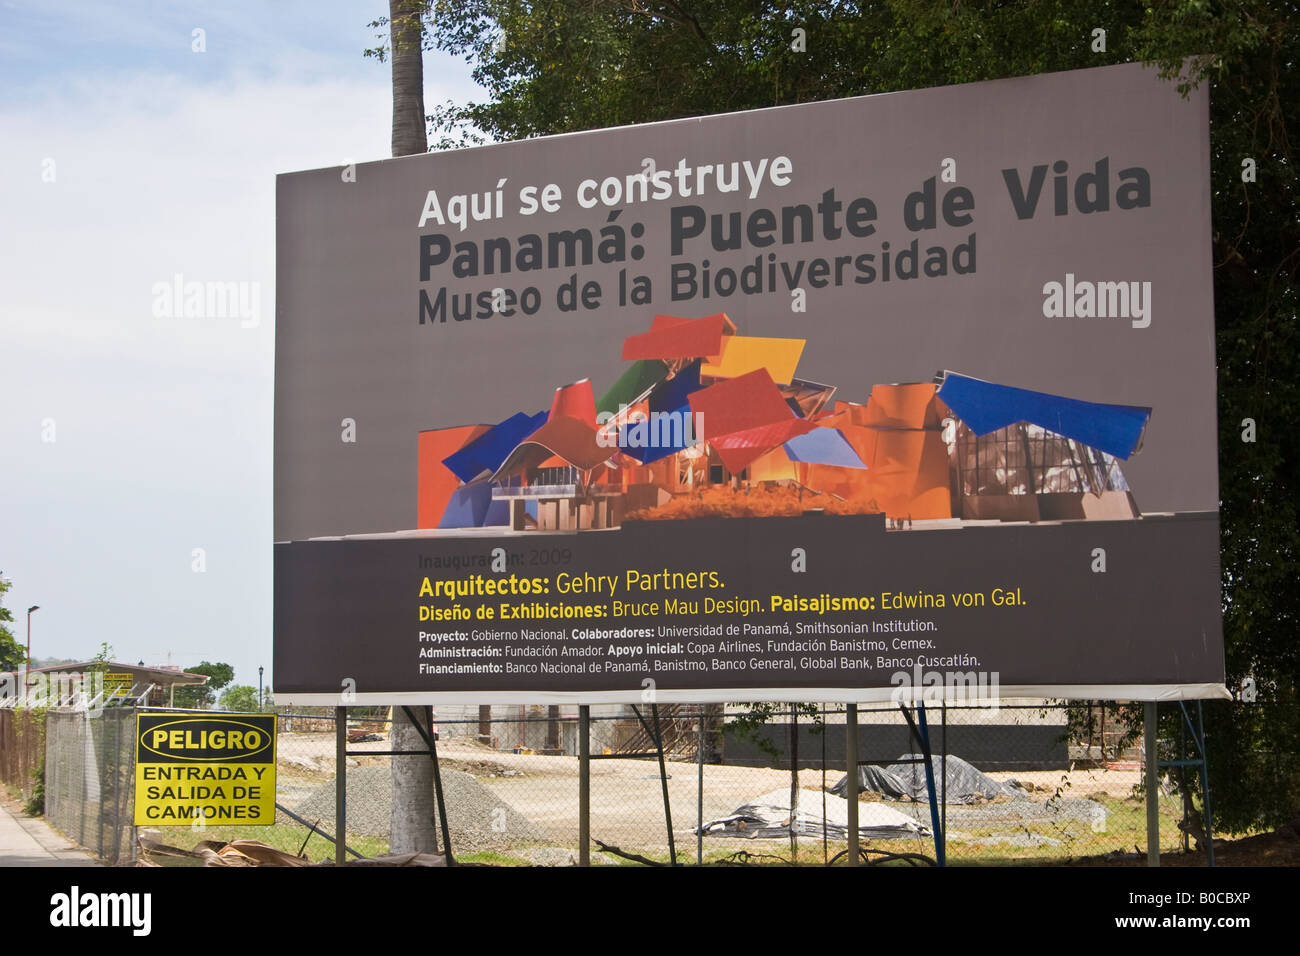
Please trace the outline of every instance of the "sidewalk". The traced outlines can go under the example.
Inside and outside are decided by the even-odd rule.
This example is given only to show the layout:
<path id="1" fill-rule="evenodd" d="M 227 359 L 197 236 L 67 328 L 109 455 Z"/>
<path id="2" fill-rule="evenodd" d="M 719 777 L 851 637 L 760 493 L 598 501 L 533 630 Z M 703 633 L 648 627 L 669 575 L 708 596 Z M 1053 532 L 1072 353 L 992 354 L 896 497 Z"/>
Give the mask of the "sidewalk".
<path id="1" fill-rule="evenodd" d="M 91 855 L 60 835 L 41 819 L 26 817 L 15 807 L 0 801 L 0 866 L 94 866 L 98 865 Z"/>

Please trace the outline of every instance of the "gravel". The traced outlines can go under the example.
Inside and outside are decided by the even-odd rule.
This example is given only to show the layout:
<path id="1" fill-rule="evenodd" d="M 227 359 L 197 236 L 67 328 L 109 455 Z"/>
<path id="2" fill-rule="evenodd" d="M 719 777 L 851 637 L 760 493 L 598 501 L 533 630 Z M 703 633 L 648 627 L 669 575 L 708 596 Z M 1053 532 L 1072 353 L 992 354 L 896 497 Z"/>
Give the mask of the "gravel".
<path id="1" fill-rule="evenodd" d="M 531 841 L 544 842 L 547 837 L 536 825 L 490 791 L 471 775 L 458 770 L 444 769 L 441 774 L 453 850 L 457 852 L 507 848 Z M 349 832 L 384 838 L 390 837 L 391 817 L 391 770 L 386 766 L 351 768 L 348 773 L 347 826 Z M 320 818 L 322 829 L 333 830 L 335 784 L 332 780 L 317 787 L 293 811 L 313 822 Z"/>
<path id="2" fill-rule="evenodd" d="M 1044 802 L 1025 800 L 996 802 L 974 806 L 947 806 L 947 818 L 949 823 L 959 827 L 1015 821 L 1021 823 L 1057 823 L 1074 819 L 1089 824 L 1104 823 L 1108 813 L 1102 804 L 1087 798 L 1061 798 Z M 929 823 L 929 804 L 896 804 L 898 809 L 924 823 Z"/>

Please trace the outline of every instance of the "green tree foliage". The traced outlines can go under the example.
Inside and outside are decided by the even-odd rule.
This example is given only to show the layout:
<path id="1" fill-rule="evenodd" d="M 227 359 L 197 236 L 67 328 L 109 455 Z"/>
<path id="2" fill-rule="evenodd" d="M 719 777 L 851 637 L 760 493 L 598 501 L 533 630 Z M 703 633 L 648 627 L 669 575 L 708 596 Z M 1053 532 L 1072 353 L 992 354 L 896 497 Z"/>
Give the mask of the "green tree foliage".
<path id="1" fill-rule="evenodd" d="M 11 611 L 4 606 L 4 597 L 12 586 L 12 582 L 0 577 L 0 671 L 17 670 L 25 664 L 25 649 L 23 645 L 19 644 L 8 625 L 14 620 Z"/>
<path id="2" fill-rule="evenodd" d="M 217 699 L 217 693 L 234 679 L 234 671 L 231 665 L 224 663 L 212 663 L 204 661 L 198 665 L 186 668 L 187 673 L 207 675 L 210 680 L 204 685 L 184 687 L 178 686 L 175 690 L 175 703 L 177 707 L 194 708 L 210 707 Z"/>
<path id="3" fill-rule="evenodd" d="M 1300 296 L 1300 228 L 1294 148 L 1300 104 L 1300 35 L 1293 1 L 1069 0 L 1011 3 L 994 0 L 881 0 L 877 2 L 716 0 L 429 0 L 425 46 L 467 57 L 488 97 L 481 102 L 444 104 L 430 117 L 438 148 L 842 97 L 1136 61 L 1157 64 L 1172 83 L 1210 85 L 1213 243 L 1218 361 L 1223 603 L 1229 687 L 1252 678 L 1259 705 L 1210 703 L 1206 709 L 1218 821 L 1234 830 L 1280 822 L 1300 812 L 1300 770 L 1295 753 L 1300 735 L 1299 579 L 1300 342 L 1295 324 Z M 1163 736 L 1174 740 L 1182 713 L 1166 705 Z M 1255 161 L 1255 182 L 1242 179 L 1243 160 Z M 1256 441 L 1242 441 L 1246 418 L 1255 422 Z M 1104 50 L 1096 49 L 1096 29 L 1106 30 Z M 797 49 L 795 29 L 805 30 L 804 50 Z"/>
<path id="4" fill-rule="evenodd" d="M 245 712 L 255 712 L 259 711 L 257 688 L 247 685 L 230 685 L 225 688 L 221 694 L 219 700 L 220 706 L 228 711 Z"/>

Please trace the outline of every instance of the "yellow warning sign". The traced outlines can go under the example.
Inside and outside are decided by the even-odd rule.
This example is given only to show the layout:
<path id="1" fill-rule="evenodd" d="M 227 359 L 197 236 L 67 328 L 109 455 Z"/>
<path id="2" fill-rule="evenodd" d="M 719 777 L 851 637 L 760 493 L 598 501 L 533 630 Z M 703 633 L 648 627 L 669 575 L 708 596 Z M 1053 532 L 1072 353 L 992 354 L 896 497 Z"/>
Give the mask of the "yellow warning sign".
<path id="1" fill-rule="evenodd" d="M 137 720 L 135 788 L 135 826 L 197 826 L 230 824 L 267 825 L 275 823 L 275 715 L 259 714 L 140 713 Z"/>
<path id="2" fill-rule="evenodd" d="M 129 695 L 134 686 L 134 675 L 128 672 L 106 672 L 103 677 L 103 693 L 106 698 Z"/>

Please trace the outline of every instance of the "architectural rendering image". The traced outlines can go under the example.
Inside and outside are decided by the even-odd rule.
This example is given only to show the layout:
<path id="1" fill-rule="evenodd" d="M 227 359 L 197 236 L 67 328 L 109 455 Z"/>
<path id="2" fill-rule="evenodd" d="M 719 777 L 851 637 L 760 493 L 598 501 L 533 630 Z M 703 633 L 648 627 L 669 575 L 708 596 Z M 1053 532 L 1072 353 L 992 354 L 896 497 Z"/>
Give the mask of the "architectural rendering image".
<path id="1" fill-rule="evenodd" d="M 734 319 L 721 313 L 694 319 L 657 315 L 648 330 L 623 341 L 623 373 L 598 397 L 590 378 L 556 388 L 548 410 L 519 412 L 495 424 L 463 424 L 420 432 L 418 442 L 418 528 L 457 531 L 494 528 L 506 532 L 615 529 L 627 519 L 656 520 L 710 516 L 776 516 L 819 510 L 834 514 L 884 514 L 890 528 L 952 527 L 971 522 L 1024 522 L 1136 518 L 1141 515 L 1119 464 L 1139 450 L 1151 408 L 1096 403 L 994 383 L 946 370 L 929 383 L 875 384 L 866 396 L 838 397 L 836 387 L 797 376 L 805 339 L 742 336 Z"/>

